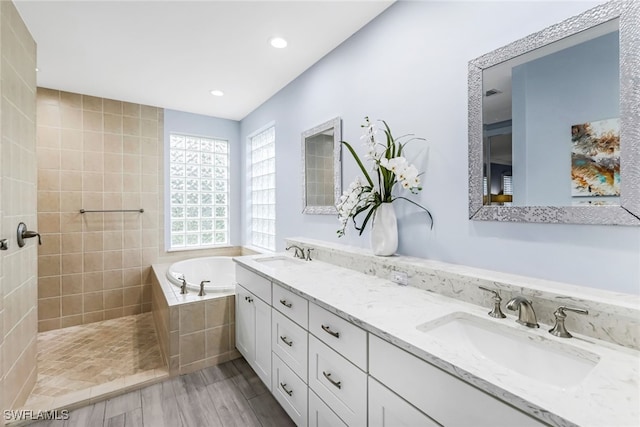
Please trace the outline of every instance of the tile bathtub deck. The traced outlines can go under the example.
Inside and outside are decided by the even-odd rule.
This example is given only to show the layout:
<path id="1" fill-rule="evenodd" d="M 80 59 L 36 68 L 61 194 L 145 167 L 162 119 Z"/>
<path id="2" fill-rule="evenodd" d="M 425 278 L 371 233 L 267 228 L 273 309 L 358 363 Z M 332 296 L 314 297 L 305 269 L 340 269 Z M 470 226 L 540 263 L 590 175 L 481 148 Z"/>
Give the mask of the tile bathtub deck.
<path id="1" fill-rule="evenodd" d="M 45 332 L 38 334 L 38 377 L 37 382 L 25 406 L 41 405 L 45 402 L 52 402 L 85 390 L 84 396 L 96 393 L 86 393 L 87 389 L 94 391 L 106 384 L 110 384 L 114 387 L 103 387 L 107 391 L 117 388 L 119 379 L 123 387 L 158 377 L 165 373 L 166 369 L 163 363 L 151 312 L 104 321 Z"/>

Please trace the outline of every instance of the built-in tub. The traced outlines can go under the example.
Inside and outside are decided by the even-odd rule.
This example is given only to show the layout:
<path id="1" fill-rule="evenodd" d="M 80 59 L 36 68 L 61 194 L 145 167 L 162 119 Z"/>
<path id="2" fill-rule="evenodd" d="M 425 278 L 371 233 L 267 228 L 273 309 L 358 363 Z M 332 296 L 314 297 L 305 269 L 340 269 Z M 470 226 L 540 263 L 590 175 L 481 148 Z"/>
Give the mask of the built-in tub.
<path id="1" fill-rule="evenodd" d="M 166 275 L 167 279 L 174 285 L 180 287 L 182 284 L 182 276 L 186 279 L 188 289 L 199 291 L 201 282 L 208 280 L 210 283 L 205 284 L 205 291 L 212 292 L 228 291 L 235 289 L 235 269 L 232 257 L 222 256 L 216 256 L 214 257 L 202 257 L 189 259 L 173 263 L 167 270 Z"/>

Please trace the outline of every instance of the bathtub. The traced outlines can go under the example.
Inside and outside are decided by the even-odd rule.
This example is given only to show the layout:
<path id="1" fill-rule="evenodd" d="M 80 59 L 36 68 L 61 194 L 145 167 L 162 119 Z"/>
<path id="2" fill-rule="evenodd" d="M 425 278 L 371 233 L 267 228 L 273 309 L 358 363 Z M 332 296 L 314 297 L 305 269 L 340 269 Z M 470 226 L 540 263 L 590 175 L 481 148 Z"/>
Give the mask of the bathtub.
<path id="1" fill-rule="evenodd" d="M 166 273 L 167 279 L 174 285 L 179 287 L 183 284 L 180 278 L 184 276 L 187 282 L 187 288 L 195 291 L 199 291 L 201 281 L 207 280 L 211 281 L 205 285 L 205 291 L 210 292 L 234 290 L 235 286 L 235 269 L 232 257 L 220 256 L 213 257 L 202 257 L 189 259 L 173 263 L 168 269 Z"/>

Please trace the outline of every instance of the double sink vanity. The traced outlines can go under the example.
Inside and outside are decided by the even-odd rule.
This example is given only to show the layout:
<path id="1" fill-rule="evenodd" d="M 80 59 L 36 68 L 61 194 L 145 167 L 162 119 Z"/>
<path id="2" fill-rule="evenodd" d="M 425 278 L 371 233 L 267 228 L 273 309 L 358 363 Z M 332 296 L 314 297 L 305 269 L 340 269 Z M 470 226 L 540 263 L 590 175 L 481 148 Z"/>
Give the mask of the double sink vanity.
<path id="1" fill-rule="evenodd" d="M 577 333 L 572 329 L 577 321 L 587 322 L 588 316 L 577 316 L 568 328 L 574 338 L 555 337 L 547 331 L 553 327 L 553 319 L 539 317 L 540 328 L 531 328 L 516 322 L 517 316 L 495 318 L 488 315 L 493 303 L 490 294 L 478 305 L 413 286 L 401 286 L 384 277 L 379 277 L 329 263 L 336 249 L 315 247 L 313 261 L 295 258 L 290 254 L 245 256 L 236 258 L 236 346 L 298 426 L 394 425 L 497 426 L 640 425 L 639 354 L 637 350 Z M 475 292 L 478 285 L 469 280 L 468 291 Z M 521 288 L 527 299 L 536 292 Z"/>

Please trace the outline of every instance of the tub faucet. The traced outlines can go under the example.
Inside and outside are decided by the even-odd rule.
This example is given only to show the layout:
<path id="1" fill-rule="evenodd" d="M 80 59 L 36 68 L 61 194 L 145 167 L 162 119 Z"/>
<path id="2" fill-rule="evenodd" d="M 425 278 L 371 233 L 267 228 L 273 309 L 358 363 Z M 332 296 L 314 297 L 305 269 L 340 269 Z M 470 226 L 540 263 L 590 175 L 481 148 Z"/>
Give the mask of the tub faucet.
<path id="1" fill-rule="evenodd" d="M 533 309 L 531 301 L 521 296 L 517 296 L 508 301 L 506 305 L 507 309 L 514 311 L 519 311 L 519 317 L 517 322 L 525 326 L 532 328 L 539 328 L 537 321 L 536 315 Z"/>
<path id="2" fill-rule="evenodd" d="M 201 281 L 200 286 L 200 291 L 198 295 L 199 296 L 204 296 L 207 294 L 204 291 L 205 282 L 206 283 L 210 283 L 209 279 L 204 281 Z"/>
<path id="3" fill-rule="evenodd" d="M 181 279 L 182 284 L 180 288 L 181 289 L 180 293 L 182 294 L 186 294 L 188 293 L 187 288 L 187 283 L 185 278 L 183 274 L 179 279 L 180 281 Z"/>
<path id="4" fill-rule="evenodd" d="M 305 259 L 304 251 L 303 248 L 300 247 L 296 245 L 292 245 L 284 249 L 288 251 L 291 249 L 293 249 L 295 250 L 294 257 L 296 258 Z"/>

